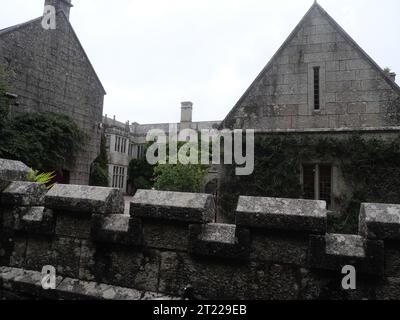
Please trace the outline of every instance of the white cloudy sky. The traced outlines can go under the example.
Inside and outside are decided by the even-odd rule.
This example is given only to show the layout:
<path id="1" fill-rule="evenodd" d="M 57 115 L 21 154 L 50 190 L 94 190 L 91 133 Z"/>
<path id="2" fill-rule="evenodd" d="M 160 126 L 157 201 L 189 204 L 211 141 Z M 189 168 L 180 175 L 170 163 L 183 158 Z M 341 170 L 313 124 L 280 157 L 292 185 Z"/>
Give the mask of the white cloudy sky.
<path id="1" fill-rule="evenodd" d="M 71 12 L 71 21 L 106 89 L 104 113 L 124 121 L 128 120 L 141 123 L 172 122 L 179 121 L 180 102 L 187 100 L 194 101 L 194 120 L 222 120 L 314 2 L 311 0 L 99 0 L 71 0 L 75 6 Z M 400 0 L 319 0 L 319 2 L 382 67 L 388 67 L 400 74 L 399 43 L 400 19 Z M 44 0 L 1 0 L 0 29 L 42 15 Z"/>

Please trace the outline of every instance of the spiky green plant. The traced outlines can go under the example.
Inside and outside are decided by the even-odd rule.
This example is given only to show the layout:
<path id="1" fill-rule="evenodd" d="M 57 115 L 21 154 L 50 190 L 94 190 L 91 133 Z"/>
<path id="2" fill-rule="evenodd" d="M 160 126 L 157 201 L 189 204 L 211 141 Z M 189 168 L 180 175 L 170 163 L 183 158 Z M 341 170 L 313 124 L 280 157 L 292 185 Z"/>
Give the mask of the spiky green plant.
<path id="1" fill-rule="evenodd" d="M 56 176 L 55 172 L 39 173 L 39 171 L 37 170 L 30 169 L 29 173 L 28 174 L 28 181 L 44 184 L 46 185 L 48 190 L 50 190 L 54 185 L 54 183 L 51 184 L 51 183 L 54 179 Z"/>

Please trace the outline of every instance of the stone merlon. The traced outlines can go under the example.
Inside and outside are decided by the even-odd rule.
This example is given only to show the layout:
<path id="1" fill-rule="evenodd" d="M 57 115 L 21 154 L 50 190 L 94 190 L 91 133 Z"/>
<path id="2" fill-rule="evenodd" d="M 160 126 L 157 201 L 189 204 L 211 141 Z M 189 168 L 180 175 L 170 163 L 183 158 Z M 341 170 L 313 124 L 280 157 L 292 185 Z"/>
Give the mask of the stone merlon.
<path id="1" fill-rule="evenodd" d="M 363 203 L 361 206 L 359 220 L 359 234 L 370 239 L 389 240 L 393 239 L 398 240 L 400 239 L 400 205 L 390 204 L 379 204 Z"/>
<path id="2" fill-rule="evenodd" d="M 213 221 L 215 213 L 214 203 L 212 195 L 206 194 L 199 194 L 175 192 L 158 191 L 152 190 L 138 190 L 131 203 L 130 212 L 131 216 L 141 218 L 161 219 L 197 223 L 204 223 Z"/>
<path id="3" fill-rule="evenodd" d="M 45 201 L 46 207 L 55 210 L 92 213 L 103 214 L 118 214 L 124 212 L 124 201 L 122 191 L 118 189 L 99 187 L 68 185 L 57 184 L 46 194 Z"/>
<path id="4" fill-rule="evenodd" d="M 47 190 L 45 185 L 37 183 L 20 181 L 15 181 L 10 184 L 3 192 L 1 195 L 1 203 L 7 205 L 31 206 L 35 206 L 42 205 Z"/>
<path id="5" fill-rule="evenodd" d="M 325 201 L 303 200 L 295 199 L 266 198 L 241 196 L 239 199 L 236 214 L 236 225 L 241 226 L 256 228 L 277 229 L 299 231 L 306 231 L 320 233 L 326 233 L 327 210 Z"/>
<path id="6" fill-rule="evenodd" d="M 27 180 L 27 176 L 29 172 L 29 167 L 27 166 L 23 163 L 19 161 L 8 160 L 4 159 L 0 159 L 0 180 L 13 181 L 25 181 Z"/>

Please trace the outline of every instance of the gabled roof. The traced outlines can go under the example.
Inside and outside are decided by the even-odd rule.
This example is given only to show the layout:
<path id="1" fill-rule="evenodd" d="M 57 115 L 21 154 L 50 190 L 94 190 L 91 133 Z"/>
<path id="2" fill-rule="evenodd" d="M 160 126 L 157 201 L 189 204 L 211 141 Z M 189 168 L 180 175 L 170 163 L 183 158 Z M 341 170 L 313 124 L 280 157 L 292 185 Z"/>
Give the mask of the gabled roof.
<path id="1" fill-rule="evenodd" d="M 67 21 L 67 24 L 70 28 L 74 37 L 82 51 L 100 86 L 104 93 L 105 95 L 106 93 L 104 87 L 101 82 L 100 78 L 99 78 L 84 49 L 69 20 L 65 15 L 65 14 L 62 10 L 58 10 L 57 14 Z M 42 20 L 42 16 L 37 18 L 36 18 L 23 23 L 0 30 L 0 38 L 4 35 L 11 33 L 20 29 L 31 25 L 41 21 Z"/>
<path id="2" fill-rule="evenodd" d="M 38 18 L 33 19 L 26 22 L 22 23 L 12 26 L 5 28 L 0 30 L 0 36 L 1 36 L 8 33 L 12 32 L 29 25 L 39 21 L 43 18 L 42 17 L 38 17 Z"/>
<path id="3" fill-rule="evenodd" d="M 301 20 L 282 45 L 264 68 L 252 83 L 225 118 L 221 124 L 222 128 L 225 124 L 225 123 L 241 104 L 247 96 L 254 85 L 269 71 L 276 59 L 283 51 L 289 44 L 294 37 L 295 37 L 302 27 L 304 23 L 311 14 L 314 9 L 318 9 L 323 17 L 325 17 L 327 20 L 340 35 L 351 45 L 358 51 L 363 58 L 371 64 L 374 69 L 376 69 L 390 86 L 400 95 L 400 88 L 383 70 L 351 37 L 316 1 L 314 3 Z"/>

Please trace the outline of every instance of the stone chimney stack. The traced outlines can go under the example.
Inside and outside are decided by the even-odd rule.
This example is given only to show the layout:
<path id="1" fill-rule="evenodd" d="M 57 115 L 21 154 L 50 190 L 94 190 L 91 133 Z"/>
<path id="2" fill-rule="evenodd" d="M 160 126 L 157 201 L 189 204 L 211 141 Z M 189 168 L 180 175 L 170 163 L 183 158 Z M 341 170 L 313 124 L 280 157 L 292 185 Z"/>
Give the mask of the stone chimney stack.
<path id="1" fill-rule="evenodd" d="M 54 6 L 56 10 L 56 12 L 61 11 L 63 11 L 67 18 L 69 19 L 70 15 L 70 10 L 73 5 L 71 4 L 71 0 L 45 0 L 45 6 L 50 5 Z"/>
<path id="2" fill-rule="evenodd" d="M 396 80 L 396 73 L 392 72 L 389 74 L 390 79 L 395 82 Z"/>
<path id="3" fill-rule="evenodd" d="M 182 102 L 181 105 L 181 122 L 192 122 L 192 118 L 193 104 L 192 102 Z"/>

